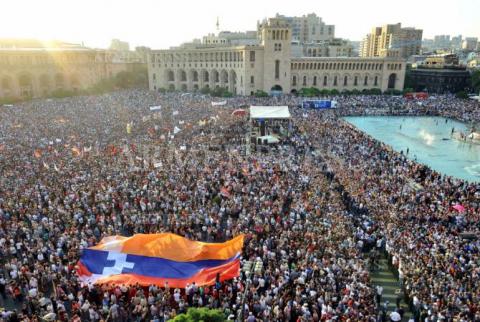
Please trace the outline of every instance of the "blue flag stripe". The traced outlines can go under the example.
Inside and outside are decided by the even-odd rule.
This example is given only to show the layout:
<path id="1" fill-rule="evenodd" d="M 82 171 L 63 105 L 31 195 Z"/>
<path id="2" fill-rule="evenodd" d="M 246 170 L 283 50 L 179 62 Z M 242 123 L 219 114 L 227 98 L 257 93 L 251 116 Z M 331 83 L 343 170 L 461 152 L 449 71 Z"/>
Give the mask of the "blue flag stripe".
<path id="1" fill-rule="evenodd" d="M 227 263 L 233 261 L 235 257 L 225 260 L 205 260 L 190 262 L 179 262 L 161 258 L 126 254 L 126 261 L 134 268 L 123 268 L 121 273 L 130 273 L 153 277 L 177 279 L 187 278 L 196 274 L 203 269 L 216 267 Z M 96 274 L 102 274 L 104 269 L 115 266 L 115 260 L 107 260 L 109 252 L 100 250 L 84 249 L 80 260 L 91 273 Z"/>

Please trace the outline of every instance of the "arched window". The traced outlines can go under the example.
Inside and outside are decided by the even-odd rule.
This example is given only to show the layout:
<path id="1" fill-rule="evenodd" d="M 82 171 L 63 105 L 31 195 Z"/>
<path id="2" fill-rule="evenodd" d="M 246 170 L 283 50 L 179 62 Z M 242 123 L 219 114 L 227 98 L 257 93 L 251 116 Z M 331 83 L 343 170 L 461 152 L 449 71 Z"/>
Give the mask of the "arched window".
<path id="1" fill-rule="evenodd" d="M 277 60 L 275 62 L 275 79 L 279 79 L 280 71 L 280 62 L 281 61 Z"/>
<path id="2" fill-rule="evenodd" d="M 193 81 L 196 81 L 194 82 L 198 81 L 198 72 L 197 71 L 193 71 Z"/>
<path id="3" fill-rule="evenodd" d="M 334 79 L 333 86 L 337 86 L 338 85 L 337 82 L 337 76 L 334 76 Z"/>
<path id="4" fill-rule="evenodd" d="M 367 86 L 368 84 L 368 76 L 365 76 L 364 81 L 364 86 Z"/>
<path id="5" fill-rule="evenodd" d="M 313 86 L 317 86 L 317 76 L 314 76 L 313 79 Z"/>
<path id="6" fill-rule="evenodd" d="M 347 86 L 348 84 L 348 77 L 346 76 L 344 76 L 344 84 L 342 85 Z"/>
<path id="7" fill-rule="evenodd" d="M 388 83 L 388 89 L 394 89 L 396 84 L 396 76 L 398 76 L 394 73 L 393 73 L 389 76 Z"/>
<path id="8" fill-rule="evenodd" d="M 324 76 L 323 82 L 323 86 L 327 86 L 327 82 L 328 80 L 327 76 Z"/>
<path id="9" fill-rule="evenodd" d="M 174 75 L 173 71 L 168 71 L 168 76 L 167 74 L 168 81 L 174 81 Z"/>
<path id="10" fill-rule="evenodd" d="M 297 84 L 297 78 L 298 77 L 294 76 L 292 78 L 292 86 L 296 86 Z"/>
<path id="11" fill-rule="evenodd" d="M 354 86 L 358 86 L 358 76 L 355 76 L 354 79 Z"/>
<path id="12" fill-rule="evenodd" d="M 182 70 L 181 73 L 181 81 L 186 81 L 187 79 L 186 72 Z"/>
<path id="13" fill-rule="evenodd" d="M 374 81 L 374 86 L 378 86 L 378 76 L 375 76 Z"/>
<path id="14" fill-rule="evenodd" d="M 303 76 L 303 84 L 301 85 L 306 86 L 307 84 L 307 76 Z"/>

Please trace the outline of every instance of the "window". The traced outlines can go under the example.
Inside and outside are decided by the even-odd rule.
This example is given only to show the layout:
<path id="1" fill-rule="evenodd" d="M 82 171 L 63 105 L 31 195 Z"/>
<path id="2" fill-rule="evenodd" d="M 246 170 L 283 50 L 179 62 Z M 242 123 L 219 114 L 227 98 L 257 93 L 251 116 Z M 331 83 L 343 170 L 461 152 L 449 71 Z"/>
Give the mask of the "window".
<path id="1" fill-rule="evenodd" d="M 313 86 L 317 86 L 317 76 L 314 76 L 313 79 Z"/>
<path id="2" fill-rule="evenodd" d="M 364 81 L 364 86 L 367 86 L 368 84 L 368 76 L 365 76 Z"/>
<path id="3" fill-rule="evenodd" d="M 344 84 L 342 85 L 347 86 L 348 82 L 348 77 L 346 76 L 344 76 Z"/>
<path id="4" fill-rule="evenodd" d="M 374 81 L 374 86 L 378 86 L 378 76 L 375 76 Z"/>
<path id="5" fill-rule="evenodd" d="M 296 86 L 297 84 L 297 80 L 296 76 L 293 76 L 292 81 L 292 86 Z"/>
<path id="6" fill-rule="evenodd" d="M 156 75 L 154 72 L 153 75 L 152 74 L 153 77 L 154 82 L 156 79 Z"/>
<path id="7" fill-rule="evenodd" d="M 354 79 L 354 86 L 357 86 L 358 84 L 358 76 L 355 76 Z"/>
<path id="8" fill-rule="evenodd" d="M 323 85 L 323 86 L 327 86 L 327 76 L 324 76 Z"/>
<path id="9" fill-rule="evenodd" d="M 307 76 L 303 76 L 303 86 L 306 86 L 307 84 Z"/>
<path id="10" fill-rule="evenodd" d="M 279 79 L 280 69 L 280 62 L 281 61 L 277 60 L 275 62 L 275 79 Z"/>
<path id="11" fill-rule="evenodd" d="M 250 51 L 250 62 L 254 62 L 255 60 L 255 51 Z"/>
<path id="12" fill-rule="evenodd" d="M 333 86 L 337 86 L 337 76 L 334 76 L 334 79 Z"/>
<path id="13" fill-rule="evenodd" d="M 254 76 L 251 76 L 250 81 L 251 84 L 254 84 Z"/>

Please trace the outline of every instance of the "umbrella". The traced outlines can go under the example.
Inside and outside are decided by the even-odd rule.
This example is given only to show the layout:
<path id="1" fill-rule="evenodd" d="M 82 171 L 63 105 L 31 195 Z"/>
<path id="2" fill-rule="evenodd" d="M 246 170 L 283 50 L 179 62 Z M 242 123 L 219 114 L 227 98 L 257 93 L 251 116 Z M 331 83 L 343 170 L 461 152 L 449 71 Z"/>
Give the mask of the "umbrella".
<path id="1" fill-rule="evenodd" d="M 247 110 L 241 109 L 237 109 L 233 111 L 231 115 L 236 116 L 245 116 L 247 112 L 245 111 Z"/>
<path id="2" fill-rule="evenodd" d="M 465 207 L 459 204 L 455 205 L 454 204 L 453 209 L 454 209 L 458 211 L 459 212 L 463 212 L 465 211 Z"/>

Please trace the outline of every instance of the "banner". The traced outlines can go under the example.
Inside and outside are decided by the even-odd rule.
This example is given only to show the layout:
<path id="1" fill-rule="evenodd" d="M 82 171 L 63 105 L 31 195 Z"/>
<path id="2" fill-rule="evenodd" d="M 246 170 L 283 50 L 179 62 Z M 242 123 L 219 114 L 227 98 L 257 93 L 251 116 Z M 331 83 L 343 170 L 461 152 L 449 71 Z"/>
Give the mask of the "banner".
<path id="1" fill-rule="evenodd" d="M 216 102 L 211 102 L 211 105 L 214 106 L 222 106 L 227 104 L 227 102 L 225 99 L 224 101 Z"/>
<path id="2" fill-rule="evenodd" d="M 150 109 L 150 111 L 156 111 L 161 110 L 161 106 L 151 106 Z"/>
<path id="3" fill-rule="evenodd" d="M 218 276 L 221 281 L 228 280 L 239 276 L 240 266 L 240 256 L 244 241 L 244 236 L 240 235 L 233 239 L 223 243 L 209 243 L 193 241 L 171 233 L 161 233 L 159 234 L 137 234 L 131 237 L 113 236 L 103 238 L 100 244 L 83 250 L 78 265 L 77 273 L 83 284 L 143 285 L 142 286 L 156 285 L 161 287 L 184 288 L 189 284 L 195 282 L 197 286 L 214 285 Z"/>

